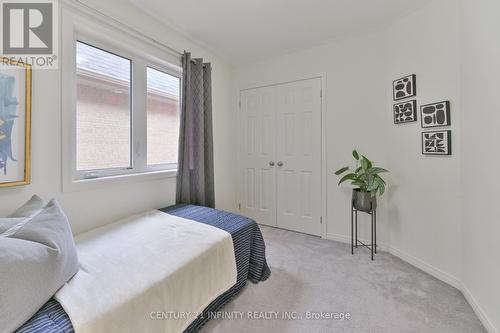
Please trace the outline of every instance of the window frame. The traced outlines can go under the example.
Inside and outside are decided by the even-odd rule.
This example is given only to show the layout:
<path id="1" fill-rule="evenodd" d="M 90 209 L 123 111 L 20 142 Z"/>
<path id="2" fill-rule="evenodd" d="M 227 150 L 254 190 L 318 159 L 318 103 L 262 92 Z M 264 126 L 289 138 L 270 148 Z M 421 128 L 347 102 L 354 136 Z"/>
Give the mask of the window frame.
<path id="1" fill-rule="evenodd" d="M 133 109 L 134 92 L 133 85 L 134 77 L 133 73 L 134 69 L 133 60 L 122 53 L 117 53 L 121 51 L 114 49 L 106 49 L 100 45 L 92 44 L 86 37 L 78 38 L 78 35 L 74 44 L 75 50 L 74 84 L 72 87 L 75 91 L 74 107 L 72 111 L 74 115 L 73 124 L 74 122 L 72 153 L 72 161 L 73 169 L 72 178 L 76 180 L 107 177 L 128 174 L 134 169 L 134 124 L 133 119 L 134 113 Z M 130 158 L 130 165 L 127 167 L 119 167 L 100 169 L 77 170 L 77 144 L 76 140 L 77 130 L 77 120 L 76 116 L 77 112 L 77 100 L 76 85 L 77 85 L 76 46 L 78 42 L 125 59 L 129 60 L 130 64 L 130 83 L 129 96 L 130 130 L 129 136 L 130 144 L 129 150 Z M 98 177 L 89 177 L 93 173 L 98 173 Z"/>
<path id="2" fill-rule="evenodd" d="M 181 108 L 182 98 L 182 69 L 179 65 L 160 59 L 172 59 L 172 57 L 162 50 L 154 49 L 143 41 L 122 34 L 121 38 L 116 36 L 117 31 L 109 30 L 110 36 L 103 32 L 104 26 L 94 30 L 88 28 L 88 22 L 79 24 L 74 21 L 65 25 L 71 25 L 71 30 L 63 35 L 64 54 L 62 76 L 62 105 L 68 112 L 63 112 L 63 185 L 63 191 L 71 191 L 81 189 L 92 188 L 97 182 L 102 184 L 121 183 L 133 180 L 137 180 L 175 177 L 177 173 L 177 164 L 167 164 L 147 165 L 147 67 L 155 69 L 179 79 L 179 109 Z M 77 103 L 76 88 L 77 79 L 76 70 L 76 47 L 78 41 L 127 59 L 131 60 L 131 79 L 130 110 L 131 120 L 130 132 L 131 167 L 117 168 L 90 170 L 76 170 L 76 107 Z"/>
<path id="3" fill-rule="evenodd" d="M 146 145 L 145 154 L 147 171 L 152 172 L 150 171 L 171 170 L 177 170 L 178 163 L 149 164 L 147 164 L 147 111 L 148 113 L 147 104 L 147 67 L 175 77 L 179 79 L 179 118 L 181 115 L 182 91 L 182 72 L 174 71 L 167 69 L 164 67 L 160 67 L 155 64 L 150 64 L 146 65 L 145 69 L 146 81 L 146 107 L 145 111 L 146 123 L 146 129 L 144 141 Z M 179 145 L 179 138 L 177 138 L 177 148 Z"/>

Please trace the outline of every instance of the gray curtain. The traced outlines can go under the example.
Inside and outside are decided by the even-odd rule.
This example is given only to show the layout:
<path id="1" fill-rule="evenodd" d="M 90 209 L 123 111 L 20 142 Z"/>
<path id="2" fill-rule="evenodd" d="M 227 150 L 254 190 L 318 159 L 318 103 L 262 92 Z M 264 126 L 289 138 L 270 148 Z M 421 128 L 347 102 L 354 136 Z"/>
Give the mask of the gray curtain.
<path id="1" fill-rule="evenodd" d="M 183 82 L 179 145 L 178 168 L 176 198 L 177 203 L 193 204 L 210 207 L 214 207 L 215 203 L 214 180 L 213 150 L 212 108 L 211 85 L 211 63 L 203 63 L 203 59 L 191 59 L 190 53 L 185 52 L 183 56 Z"/>

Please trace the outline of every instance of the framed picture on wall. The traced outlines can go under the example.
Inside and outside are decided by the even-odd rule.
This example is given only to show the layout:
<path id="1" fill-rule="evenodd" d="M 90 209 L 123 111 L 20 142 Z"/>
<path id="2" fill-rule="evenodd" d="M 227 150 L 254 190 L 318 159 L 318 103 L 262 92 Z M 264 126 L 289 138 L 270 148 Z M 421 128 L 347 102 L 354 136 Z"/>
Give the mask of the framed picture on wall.
<path id="1" fill-rule="evenodd" d="M 17 61 L 13 61 L 7 58 L 0 57 L 0 187 L 8 187 L 13 186 L 26 185 L 30 183 L 30 158 L 31 136 L 31 66 Z"/>
<path id="2" fill-rule="evenodd" d="M 450 115 L 450 102 L 448 101 L 441 102 L 424 105 L 420 106 L 421 120 L 421 124 L 422 128 L 426 128 L 448 126 L 451 124 Z"/>
<path id="3" fill-rule="evenodd" d="M 444 130 L 442 131 L 431 131 L 422 133 L 422 153 L 425 155 L 451 155 L 452 151 L 451 140 L 451 130 Z"/>
<path id="4" fill-rule="evenodd" d="M 416 75 L 412 74 L 393 81 L 393 97 L 394 101 L 396 101 L 416 96 Z"/>
<path id="5" fill-rule="evenodd" d="M 394 124 L 399 124 L 413 122 L 417 121 L 417 104 L 416 100 L 407 101 L 393 105 L 394 120 Z"/>

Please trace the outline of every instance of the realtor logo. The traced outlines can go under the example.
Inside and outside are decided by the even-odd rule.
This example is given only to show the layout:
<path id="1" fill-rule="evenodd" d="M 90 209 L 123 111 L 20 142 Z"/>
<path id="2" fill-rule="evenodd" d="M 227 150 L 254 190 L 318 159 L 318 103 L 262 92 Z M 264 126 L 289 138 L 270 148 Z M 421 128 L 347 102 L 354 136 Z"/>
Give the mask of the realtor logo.
<path id="1" fill-rule="evenodd" d="M 15 3 L 3 3 L 3 15 L 2 19 L 3 25 L 3 54 L 52 54 L 53 50 L 53 3 Z"/>
<path id="2" fill-rule="evenodd" d="M 35 68 L 56 68 L 57 66 L 57 10 L 55 1 L 47 0 L 32 0 L 28 2 L 18 1 L 1 1 L 1 25 L 2 31 L 1 35 L 2 55 L 12 60 L 19 61 L 30 64 Z"/>

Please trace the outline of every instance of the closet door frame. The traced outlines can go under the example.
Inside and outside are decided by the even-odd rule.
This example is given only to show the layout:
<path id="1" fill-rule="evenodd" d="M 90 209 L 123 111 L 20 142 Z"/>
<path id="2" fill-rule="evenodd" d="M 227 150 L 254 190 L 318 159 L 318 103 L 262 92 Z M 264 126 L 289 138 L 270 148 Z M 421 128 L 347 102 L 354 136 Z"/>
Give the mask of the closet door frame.
<path id="1" fill-rule="evenodd" d="M 294 76 L 278 78 L 266 81 L 257 82 L 250 84 L 239 85 L 238 96 L 236 108 L 237 112 L 236 121 L 237 126 L 235 127 L 237 140 L 236 144 L 237 168 L 236 176 L 240 177 L 241 171 L 244 166 L 242 162 L 241 150 L 240 150 L 242 138 L 240 134 L 242 130 L 241 97 L 241 92 L 247 90 L 274 86 L 306 80 L 319 78 L 321 82 L 321 166 L 321 236 L 323 238 L 327 238 L 327 178 L 327 160 L 326 156 L 327 148 L 327 96 L 327 72 L 301 76 Z M 236 211 L 240 212 L 241 203 L 243 198 L 241 196 L 242 191 L 241 184 L 241 180 L 237 179 Z"/>

